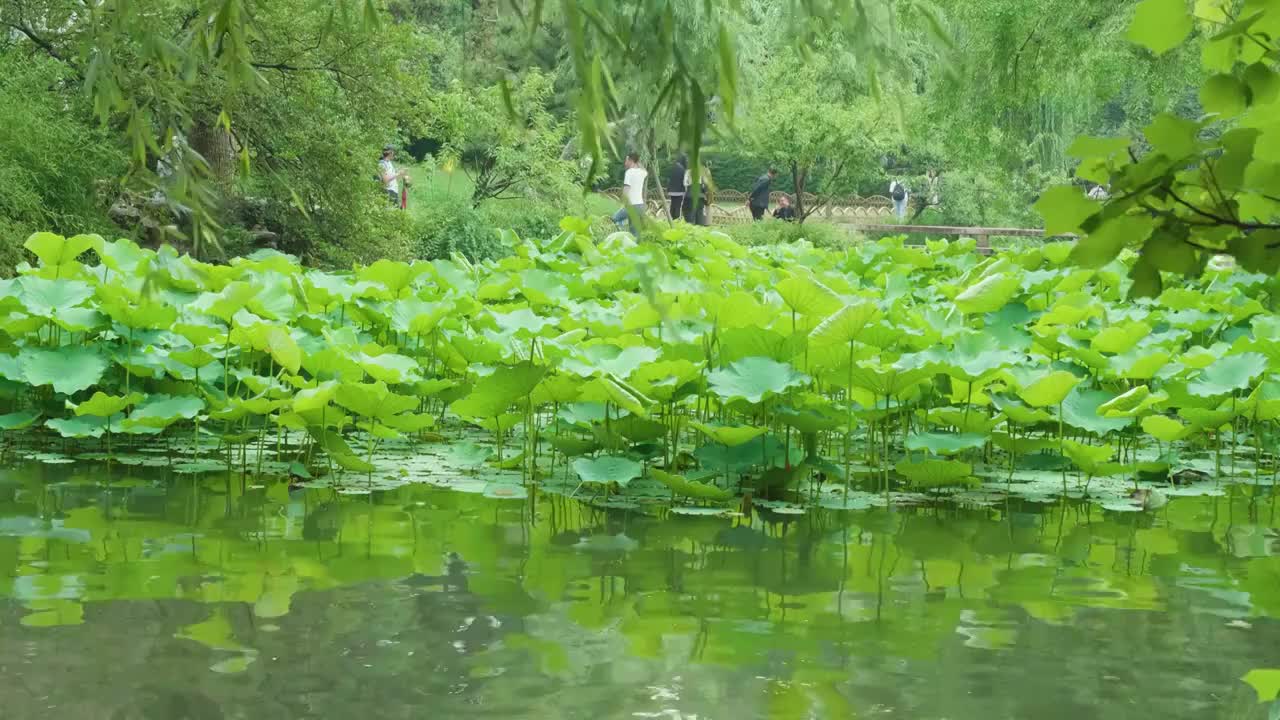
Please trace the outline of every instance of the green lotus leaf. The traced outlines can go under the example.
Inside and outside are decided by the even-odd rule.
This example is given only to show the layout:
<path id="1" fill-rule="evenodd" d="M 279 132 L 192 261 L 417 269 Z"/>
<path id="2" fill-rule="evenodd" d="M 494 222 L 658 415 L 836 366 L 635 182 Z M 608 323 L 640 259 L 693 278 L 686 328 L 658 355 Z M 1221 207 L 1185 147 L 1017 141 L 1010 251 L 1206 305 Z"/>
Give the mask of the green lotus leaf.
<path id="1" fill-rule="evenodd" d="M 415 434 L 434 427 L 437 421 L 433 415 L 422 413 L 404 413 L 382 418 L 381 422 L 386 426 L 404 433 Z"/>
<path id="2" fill-rule="evenodd" d="M 828 316 L 838 311 L 843 304 L 838 294 L 821 282 L 808 270 L 798 268 L 773 287 L 790 310 L 801 315 L 809 315 Z"/>
<path id="3" fill-rule="evenodd" d="M 698 430 L 714 441 L 730 447 L 738 446 L 755 439 L 766 433 L 766 428 L 747 426 L 728 426 L 693 422 L 689 425 Z"/>
<path id="4" fill-rule="evenodd" d="M 188 367 L 197 369 L 206 367 L 214 361 L 215 357 L 207 350 L 201 347 L 187 347 L 169 351 L 169 357 L 178 362 Z"/>
<path id="5" fill-rule="evenodd" d="M 674 495 L 712 501 L 725 501 L 734 497 L 734 492 L 705 483 L 691 480 L 681 475 L 667 472 L 657 469 L 650 469 L 650 476 L 669 488 Z"/>
<path id="6" fill-rule="evenodd" d="M 952 348 L 936 347 L 918 354 L 918 360 L 923 366 L 969 382 L 973 382 L 983 378 L 1000 369 L 1014 365 L 1022 361 L 1023 357 L 1020 353 L 995 347 L 989 336 L 974 332 L 965 332 L 955 337 Z"/>
<path id="7" fill-rule="evenodd" d="M 1147 385 L 1138 385 L 1126 392 L 1104 403 L 1098 407 L 1098 413 L 1105 417 L 1124 417 L 1131 418 L 1140 416 L 1145 414 L 1169 400 L 1169 394 L 1163 391 L 1152 393 Z"/>
<path id="8" fill-rule="evenodd" d="M 357 273 L 357 279 L 361 281 L 377 283 L 385 287 L 392 297 L 399 297 L 400 293 L 410 284 L 420 271 L 407 263 L 382 259 L 369 266 L 361 269 Z"/>
<path id="9" fill-rule="evenodd" d="M 120 431 L 122 415 L 110 417 L 87 416 L 68 418 L 53 418 L 46 420 L 45 425 L 57 432 L 64 438 L 100 438 L 110 429 L 114 431 Z"/>
<path id="10" fill-rule="evenodd" d="M 87 283 L 65 279 L 56 279 L 52 280 L 39 277 L 28 276 L 21 278 L 22 292 L 21 298 L 24 308 L 33 316 L 52 318 L 65 311 L 79 306 L 94 295 L 94 288 Z"/>
<path id="11" fill-rule="evenodd" d="M 993 273 L 958 294 L 954 301 L 956 308 L 968 315 L 995 312 L 1011 301 L 1021 288 L 1021 277 L 1012 273 Z"/>
<path id="12" fill-rule="evenodd" d="M 548 440 L 554 448 L 567 457 L 576 457 L 592 453 L 599 449 L 599 443 L 593 438 L 583 438 L 572 435 L 566 434 L 552 437 Z"/>
<path id="13" fill-rule="evenodd" d="M 996 396 L 992 396 L 992 402 L 1010 421 L 1021 427 L 1051 420 L 1053 416 L 1041 408 L 1035 408 L 1027 406 L 1015 399 Z"/>
<path id="14" fill-rule="evenodd" d="M 836 412 L 834 408 L 810 407 L 795 408 L 791 407 L 782 407 L 774 409 L 774 416 L 785 424 L 803 433 L 815 433 L 834 430 L 847 424 L 847 418 Z"/>
<path id="15" fill-rule="evenodd" d="M 720 347 L 719 359 L 722 364 L 729 364 L 750 357 L 765 357 L 781 362 L 786 362 L 796 357 L 803 349 L 805 339 L 802 334 L 786 335 L 764 327 L 753 326 L 729 329 L 719 333 Z"/>
<path id="16" fill-rule="evenodd" d="M 1179 416 L 1191 423 L 1197 430 L 1216 430 L 1230 423 L 1237 414 L 1233 409 L 1181 408 L 1178 412 Z"/>
<path id="17" fill-rule="evenodd" d="M 791 365 L 762 357 L 750 357 L 737 361 L 725 369 L 712 372 L 709 376 L 710 389 L 723 400 L 743 399 L 751 403 L 759 403 L 767 397 L 782 394 L 791 388 L 803 385 L 809 381 L 809 377 L 795 370 Z"/>
<path id="18" fill-rule="evenodd" d="M 701 368 L 688 360 L 681 359 L 649 363 L 639 368 L 632 374 L 631 381 L 636 389 L 645 395 L 658 401 L 667 402 L 692 393 L 694 389 L 690 385 L 700 377 Z"/>
<path id="19" fill-rule="evenodd" d="M 932 432 L 911 434 L 906 441 L 906 449 L 913 451 L 926 450 L 934 454 L 950 456 L 958 454 L 966 450 L 980 448 L 987 442 L 987 436 L 978 434 L 956 434 Z"/>
<path id="20" fill-rule="evenodd" d="M 1135 349 L 1123 354 L 1115 356 L 1111 359 L 1110 373 L 1116 377 L 1135 380 L 1150 380 L 1163 368 L 1168 364 L 1172 357 L 1170 351 L 1159 349 Z"/>
<path id="21" fill-rule="evenodd" d="M 122 238 L 112 242 L 103 242 L 95 248 L 103 265 L 112 271 L 128 276 L 134 276 L 150 262 L 151 252 L 143 249 L 134 242 L 128 239 Z"/>
<path id="22" fill-rule="evenodd" d="M 626 487 L 633 479 L 640 477 L 643 470 L 642 464 L 628 458 L 616 456 L 602 456 L 594 458 L 578 458 L 571 463 L 573 469 L 583 483 L 604 485 L 613 484 Z"/>
<path id="23" fill-rule="evenodd" d="M 106 318 L 96 310 L 80 307 L 65 308 L 52 316 L 52 320 L 59 328 L 72 333 L 84 333 L 98 328 L 104 325 Z"/>
<path id="24" fill-rule="evenodd" d="M 143 401 L 144 397 L 141 393 L 134 392 L 126 396 L 111 396 L 100 391 L 94 393 L 90 399 L 76 405 L 68 403 L 68 407 L 73 410 L 76 416 L 88 415 L 102 417 L 108 417 L 122 413 L 125 409 Z"/>
<path id="25" fill-rule="evenodd" d="M 1080 378 L 1070 372 L 1058 370 L 1059 371 L 1039 372 L 1031 373 L 1019 378 L 1022 385 L 1017 391 L 1018 396 L 1029 405 L 1036 408 L 1053 406 L 1061 404 L 1074 387 L 1080 383 Z"/>
<path id="26" fill-rule="evenodd" d="M 446 456 L 451 463 L 464 467 L 475 467 L 484 463 L 490 458 L 494 456 L 494 447 L 470 442 L 463 442 L 449 446 Z"/>
<path id="27" fill-rule="evenodd" d="M 608 344 L 596 344 L 578 350 L 577 357 L 566 357 L 562 363 L 563 369 L 584 377 L 590 377 L 600 374 L 610 374 L 621 379 L 627 379 L 641 366 L 655 362 L 661 354 L 658 349 L 645 346 L 635 346 L 623 348 Z"/>
<path id="28" fill-rule="evenodd" d="M 909 480 L 912 486 L 917 489 L 962 485 L 978 485 L 977 479 L 972 477 L 972 467 L 967 463 L 951 460 L 930 459 L 919 461 L 902 460 L 895 465 L 896 472 Z"/>
<path id="29" fill-rule="evenodd" d="M 861 301 L 845 306 L 828 317 L 814 329 L 810 336 L 810 343 L 816 346 L 833 345 L 846 345 L 858 339 L 867 325 L 881 318 L 881 311 L 870 301 Z"/>
<path id="30" fill-rule="evenodd" d="M 704 445 L 696 449 L 693 453 L 694 458 L 705 468 L 723 473 L 733 473 L 760 466 L 767 467 L 793 465 L 804 459 L 804 451 L 794 442 L 789 456 L 786 446 L 771 434 L 750 442 L 734 447 L 730 447 L 716 443 Z"/>
<path id="31" fill-rule="evenodd" d="M 637 390 L 624 382 L 612 377 L 602 376 L 593 379 L 583 384 L 580 388 L 579 399 L 585 402 L 590 402 L 602 404 L 609 403 L 635 415 L 646 415 L 652 401 Z"/>
<path id="32" fill-rule="evenodd" d="M 960 433 L 975 434 L 984 436 L 989 434 L 1006 419 L 1002 412 L 989 417 L 984 411 L 976 409 L 968 411 L 964 408 L 954 407 L 934 408 L 929 413 L 929 419 L 936 424 L 956 428 Z"/>
<path id="33" fill-rule="evenodd" d="M 475 385 L 467 396 L 453 403 L 450 409 L 457 415 L 467 418 L 492 418 L 504 412 L 513 404 L 529 396 L 546 373 L 546 368 L 526 362 L 515 365 L 497 367 L 490 375 L 481 378 Z"/>
<path id="34" fill-rule="evenodd" d="M 1091 346 L 1095 351 L 1113 354 L 1122 354 L 1130 350 L 1151 333 L 1151 326 L 1142 322 L 1132 322 L 1110 326 L 1100 331 L 1091 338 Z"/>
<path id="35" fill-rule="evenodd" d="M 180 420 L 195 418 L 205 407 L 205 402 L 200 398 L 192 396 L 174 396 L 159 394 L 150 397 L 136 407 L 124 422 L 125 429 L 129 430 L 140 427 L 162 429 Z"/>
<path id="36" fill-rule="evenodd" d="M 77 258 L 89 250 L 101 247 L 103 243 L 102 237 L 95 235 L 79 235 L 69 238 L 46 232 L 39 232 L 32 235 L 24 242 L 23 247 L 35 255 L 43 267 L 52 269 L 61 274 L 69 274 L 70 269 L 78 265 Z"/>
<path id="37" fill-rule="evenodd" d="M 362 458 L 352 453 L 329 452 L 329 454 L 335 464 L 347 471 L 361 473 L 371 473 L 377 470 L 377 466 Z"/>
<path id="38" fill-rule="evenodd" d="M 1124 429 L 1133 423 L 1132 417 L 1107 417 L 1101 411 L 1102 406 L 1119 398 L 1110 393 L 1099 390 L 1090 390 L 1077 385 L 1062 402 L 1062 414 L 1064 422 L 1070 426 L 1100 435 Z"/>
<path id="39" fill-rule="evenodd" d="M 107 361 L 95 350 L 85 346 L 65 346 L 54 350 L 38 349 L 24 349 L 18 356 L 26 382 L 34 386 L 52 385 L 55 391 L 63 394 L 70 395 L 91 387 L 100 382 L 107 367 Z"/>
<path id="40" fill-rule="evenodd" d="M 1239 390 L 1244 390 L 1250 387 L 1254 379 L 1268 371 L 1269 362 L 1265 355 L 1257 353 L 1244 353 L 1239 355 L 1230 355 L 1217 360 L 1203 370 L 1188 386 L 1188 392 L 1201 397 L 1210 397 L 1229 394 Z"/>
<path id="41" fill-rule="evenodd" d="M 376 380 L 392 384 L 403 384 L 417 382 L 421 377 L 420 365 L 414 359 L 404 355 L 387 352 L 375 356 L 364 353 L 356 353 L 350 357 L 363 371 Z"/>
<path id="42" fill-rule="evenodd" d="M 334 393 L 334 402 L 340 406 L 361 417 L 379 419 L 387 418 L 418 407 L 419 402 L 417 398 L 401 395 L 391 392 L 385 382 L 379 381 L 369 383 L 342 382 Z"/>
<path id="43" fill-rule="evenodd" d="M 0 430 L 7 431 L 13 431 L 27 428 L 34 424 L 42 415 L 38 411 L 27 410 L 1 415 L 0 416 Z"/>
<path id="44" fill-rule="evenodd" d="M 1280 382 L 1265 381 L 1259 384 L 1248 399 L 1251 410 L 1249 414 L 1257 421 L 1267 421 L 1280 419 Z"/>
<path id="45" fill-rule="evenodd" d="M 1165 443 L 1172 443 L 1182 440 L 1192 432 L 1192 428 L 1184 425 L 1175 419 L 1161 415 L 1152 415 L 1142 419 L 1141 426 L 1144 432 Z"/>
<path id="46" fill-rule="evenodd" d="M 852 381 L 854 389 L 861 389 L 871 392 L 877 399 L 885 397 L 897 397 L 929 379 L 929 371 L 921 368 L 913 369 L 903 369 L 896 367 L 879 365 L 872 363 L 861 363 L 847 372 L 847 378 L 836 378 L 843 383 Z"/>
<path id="47" fill-rule="evenodd" d="M 391 303 L 389 315 L 390 323 L 393 330 L 418 336 L 425 335 L 436 329 L 442 321 L 448 317 L 454 308 L 454 303 L 447 301 L 429 302 L 416 298 L 405 298 Z"/>
<path id="48" fill-rule="evenodd" d="M 1067 439 L 1063 441 L 1063 449 L 1068 458 L 1087 475 L 1099 475 L 1110 474 L 1101 471 L 1110 469 L 1105 466 L 1115 456 L 1115 448 L 1109 445 L 1090 445 Z"/>

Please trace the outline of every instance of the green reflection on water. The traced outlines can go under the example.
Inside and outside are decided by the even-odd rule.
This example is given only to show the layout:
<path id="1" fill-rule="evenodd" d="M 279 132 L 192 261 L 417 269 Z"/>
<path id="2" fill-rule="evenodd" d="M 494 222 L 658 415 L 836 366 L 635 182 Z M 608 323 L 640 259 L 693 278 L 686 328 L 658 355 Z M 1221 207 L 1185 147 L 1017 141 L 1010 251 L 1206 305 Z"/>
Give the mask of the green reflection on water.
<path id="1" fill-rule="evenodd" d="M 417 485 L 362 497 L 274 484 L 242 490 L 238 478 L 116 474 L 106 486 L 104 468 L 40 467 L 6 471 L 0 485 L 0 647 L 25 649 L 6 658 L 18 718 L 56 710 L 66 717 L 328 717 L 447 717 L 557 717 L 788 718 L 878 716 L 961 718 L 1022 717 L 1266 717 L 1252 690 L 1238 679 L 1251 668 L 1280 666 L 1280 550 L 1275 498 L 1236 487 L 1222 497 L 1177 498 L 1156 512 L 1114 514 L 1086 504 L 1018 504 L 973 510 L 946 506 L 740 518 L 668 516 L 658 509 L 602 510 L 552 495 L 505 501 Z M 78 684 L 94 688 L 73 696 L 62 688 Z"/>

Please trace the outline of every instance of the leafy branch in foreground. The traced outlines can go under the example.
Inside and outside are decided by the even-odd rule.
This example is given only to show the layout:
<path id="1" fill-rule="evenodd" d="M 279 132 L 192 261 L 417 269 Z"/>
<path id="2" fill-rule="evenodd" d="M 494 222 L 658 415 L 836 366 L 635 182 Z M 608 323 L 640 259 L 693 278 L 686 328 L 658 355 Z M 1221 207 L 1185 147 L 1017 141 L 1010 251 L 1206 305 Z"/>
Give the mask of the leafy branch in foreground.
<path id="1" fill-rule="evenodd" d="M 1037 206 L 1046 219 L 1046 232 L 1080 232 L 1083 236 L 1073 255 L 1083 265 L 1094 268 L 1107 264 L 1127 246 L 1140 246 L 1141 257 L 1131 270 L 1133 296 L 1155 296 L 1161 292 L 1164 272 L 1198 277 L 1214 254 L 1231 255 L 1244 270 L 1275 276 L 1280 269 L 1280 125 L 1274 119 L 1280 116 L 1280 10 L 1260 0 L 1195 4 L 1194 15 L 1185 0 L 1144 0 L 1135 15 L 1128 37 L 1159 55 L 1181 44 L 1197 27 L 1209 36 L 1201 57 L 1206 77 L 1198 94 L 1205 115 L 1194 120 L 1168 113 L 1157 116 L 1138 139 L 1081 137 L 1073 145 L 1070 152 L 1081 159 L 1077 178 L 1109 187 L 1109 200 L 1088 199 L 1078 187 L 1061 186 L 1044 193 Z"/>

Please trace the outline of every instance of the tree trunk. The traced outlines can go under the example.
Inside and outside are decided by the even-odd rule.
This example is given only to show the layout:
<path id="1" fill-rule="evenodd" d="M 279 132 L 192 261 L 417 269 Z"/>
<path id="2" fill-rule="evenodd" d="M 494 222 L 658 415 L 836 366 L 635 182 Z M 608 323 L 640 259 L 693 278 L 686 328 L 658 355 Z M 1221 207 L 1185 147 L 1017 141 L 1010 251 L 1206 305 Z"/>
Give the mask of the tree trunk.
<path id="1" fill-rule="evenodd" d="M 795 195 L 793 202 L 796 218 L 798 223 L 803 224 L 807 218 L 808 212 L 805 206 L 804 196 L 807 179 L 807 168 L 802 168 L 795 161 L 791 161 L 791 170 Z"/>

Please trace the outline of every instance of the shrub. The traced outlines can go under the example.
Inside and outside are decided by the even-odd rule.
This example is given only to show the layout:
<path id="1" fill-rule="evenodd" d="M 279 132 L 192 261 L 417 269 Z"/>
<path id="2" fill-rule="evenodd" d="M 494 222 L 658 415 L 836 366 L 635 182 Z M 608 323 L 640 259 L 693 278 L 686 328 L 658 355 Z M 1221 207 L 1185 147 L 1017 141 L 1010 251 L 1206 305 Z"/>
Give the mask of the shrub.
<path id="1" fill-rule="evenodd" d="M 422 210 L 413 221 L 412 241 L 416 257 L 427 260 L 447 258 L 456 251 L 474 261 L 500 257 L 508 253 L 506 248 L 502 245 L 497 228 L 490 223 L 482 212 L 472 208 L 467 201 L 442 201 Z"/>
<path id="2" fill-rule="evenodd" d="M 546 240 L 560 233 L 559 223 L 565 212 L 548 204 L 529 201 L 495 201 L 479 209 L 481 217 L 491 228 L 512 230 L 519 238 Z"/>
<path id="3" fill-rule="evenodd" d="M 743 245 L 750 246 L 789 243 L 806 240 L 815 246 L 833 249 L 843 249 L 850 244 L 852 237 L 849 231 L 835 225 L 813 222 L 802 223 L 786 222 L 769 219 L 764 221 L 733 225 L 723 228 L 733 239 Z"/>

